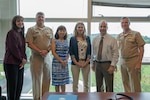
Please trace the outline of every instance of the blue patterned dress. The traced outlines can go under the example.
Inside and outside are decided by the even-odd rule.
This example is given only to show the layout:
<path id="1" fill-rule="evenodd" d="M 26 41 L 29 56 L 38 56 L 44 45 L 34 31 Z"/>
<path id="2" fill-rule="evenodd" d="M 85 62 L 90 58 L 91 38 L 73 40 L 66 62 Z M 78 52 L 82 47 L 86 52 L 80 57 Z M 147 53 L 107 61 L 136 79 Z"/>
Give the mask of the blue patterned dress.
<path id="1" fill-rule="evenodd" d="M 66 67 L 62 67 L 61 63 L 54 57 L 52 63 L 52 85 L 58 86 L 56 85 L 62 85 L 69 84 L 69 74 L 68 65 L 67 63 Z M 62 60 L 66 60 L 68 53 L 69 49 L 68 45 L 68 41 L 66 40 L 62 41 L 64 42 L 56 40 L 55 39 L 56 48 L 56 52 L 59 56 L 59 58 L 60 56 Z"/>

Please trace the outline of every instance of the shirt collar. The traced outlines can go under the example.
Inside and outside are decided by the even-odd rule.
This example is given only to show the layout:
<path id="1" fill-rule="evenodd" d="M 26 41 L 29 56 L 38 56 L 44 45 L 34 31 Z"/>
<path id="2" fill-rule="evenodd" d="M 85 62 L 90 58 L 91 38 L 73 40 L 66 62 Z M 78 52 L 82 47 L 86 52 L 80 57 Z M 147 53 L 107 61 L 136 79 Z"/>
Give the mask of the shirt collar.
<path id="1" fill-rule="evenodd" d="M 99 38 L 104 37 L 102 38 L 106 38 L 108 34 L 106 32 L 106 34 L 102 36 L 99 34 Z"/>
<path id="2" fill-rule="evenodd" d="M 35 24 L 35 28 L 41 30 L 45 29 L 45 25 L 43 28 L 41 28 L 36 25 Z"/>
<path id="3" fill-rule="evenodd" d="M 125 36 L 129 36 L 127 35 L 131 34 L 131 29 L 127 32 L 129 33 L 124 34 L 124 32 L 122 32 L 122 35 Z"/>

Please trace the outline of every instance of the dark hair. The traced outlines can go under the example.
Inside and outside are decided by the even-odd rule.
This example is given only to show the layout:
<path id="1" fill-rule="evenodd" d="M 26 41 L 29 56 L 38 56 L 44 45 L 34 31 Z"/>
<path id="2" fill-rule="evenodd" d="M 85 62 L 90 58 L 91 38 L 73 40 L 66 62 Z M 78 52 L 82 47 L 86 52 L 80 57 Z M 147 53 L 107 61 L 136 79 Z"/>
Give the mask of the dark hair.
<path id="1" fill-rule="evenodd" d="M 17 15 L 13 17 L 12 22 L 12 29 L 14 29 L 16 31 L 19 29 L 16 24 L 16 21 L 19 20 L 24 20 L 24 18 L 22 16 L 18 15 Z M 24 34 L 24 25 L 21 29 Z"/>
<path id="2" fill-rule="evenodd" d="M 65 26 L 61 25 L 57 28 L 55 35 L 55 38 L 58 39 L 59 39 L 59 35 L 58 32 L 59 30 L 63 30 L 66 31 L 66 33 L 64 37 L 64 41 L 65 40 L 67 39 L 67 31 Z"/>

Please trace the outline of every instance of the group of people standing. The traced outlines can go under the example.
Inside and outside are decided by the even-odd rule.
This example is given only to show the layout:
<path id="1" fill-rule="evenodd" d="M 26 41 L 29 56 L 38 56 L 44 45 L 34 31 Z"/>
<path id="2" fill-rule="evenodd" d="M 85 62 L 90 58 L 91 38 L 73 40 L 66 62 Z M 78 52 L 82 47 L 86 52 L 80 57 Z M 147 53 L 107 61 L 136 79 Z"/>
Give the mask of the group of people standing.
<path id="1" fill-rule="evenodd" d="M 83 22 L 77 22 L 74 29 L 73 35 L 68 42 L 67 36 L 68 36 L 66 27 L 62 25 L 58 26 L 54 37 L 52 29 L 44 25 L 45 20 L 45 16 L 43 12 L 38 12 L 36 15 L 36 25 L 28 29 L 26 36 L 24 36 L 24 28 L 23 17 L 18 15 L 13 18 L 12 23 L 12 29 L 8 33 L 6 39 L 6 47 L 4 59 L 4 69 L 6 77 L 7 83 L 7 96 L 8 100 L 19 100 L 21 94 L 23 83 L 24 66 L 27 61 L 25 50 L 25 42 L 31 50 L 30 65 L 32 81 L 32 88 L 33 96 L 34 100 L 40 100 L 44 93 L 49 91 L 51 79 L 52 76 L 52 83 L 55 87 L 55 92 L 65 92 L 65 85 L 69 83 L 69 79 L 68 60 L 70 55 L 71 61 L 71 69 L 73 81 L 73 92 L 78 92 L 78 87 L 79 75 L 80 71 L 82 72 L 84 89 L 84 92 L 89 92 L 89 82 L 90 62 L 92 62 L 92 68 L 95 72 L 97 92 L 113 92 L 113 83 L 114 71 L 116 70 L 116 66 L 119 60 L 121 66 L 121 70 L 123 83 L 125 90 L 125 92 L 141 92 L 140 80 L 141 72 L 141 66 L 144 50 L 144 46 L 145 42 L 139 32 L 134 31 L 129 28 L 130 22 L 129 18 L 125 17 L 121 18 L 121 25 L 124 32 L 120 33 L 116 39 L 107 33 L 108 26 L 106 20 L 102 20 L 99 24 L 99 28 L 100 34 L 92 40 L 92 44 L 89 36 L 87 36 L 86 30 L 85 26 Z M 50 50 L 52 53 L 53 57 L 51 65 L 50 61 Z M 104 85 L 103 80 L 105 80 L 106 90 L 104 89 Z M 50 69 L 52 65 L 52 75 Z"/>

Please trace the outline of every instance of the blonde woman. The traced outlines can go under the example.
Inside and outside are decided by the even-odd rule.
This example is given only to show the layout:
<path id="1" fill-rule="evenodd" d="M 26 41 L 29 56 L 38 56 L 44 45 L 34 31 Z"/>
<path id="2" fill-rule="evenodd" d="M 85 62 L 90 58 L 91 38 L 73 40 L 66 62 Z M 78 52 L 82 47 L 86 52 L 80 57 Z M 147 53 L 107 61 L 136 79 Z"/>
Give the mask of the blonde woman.
<path id="1" fill-rule="evenodd" d="M 88 92 L 89 90 L 88 84 L 89 78 L 90 65 L 91 49 L 91 44 L 90 39 L 87 35 L 86 37 L 86 31 L 85 26 L 83 22 L 78 22 L 75 26 L 74 32 L 74 36 L 71 37 L 70 42 L 69 51 L 71 58 L 72 62 L 71 63 L 71 68 L 73 80 L 73 92 L 78 92 L 78 88 L 79 74 L 81 70 L 83 76 L 84 92 Z"/>

